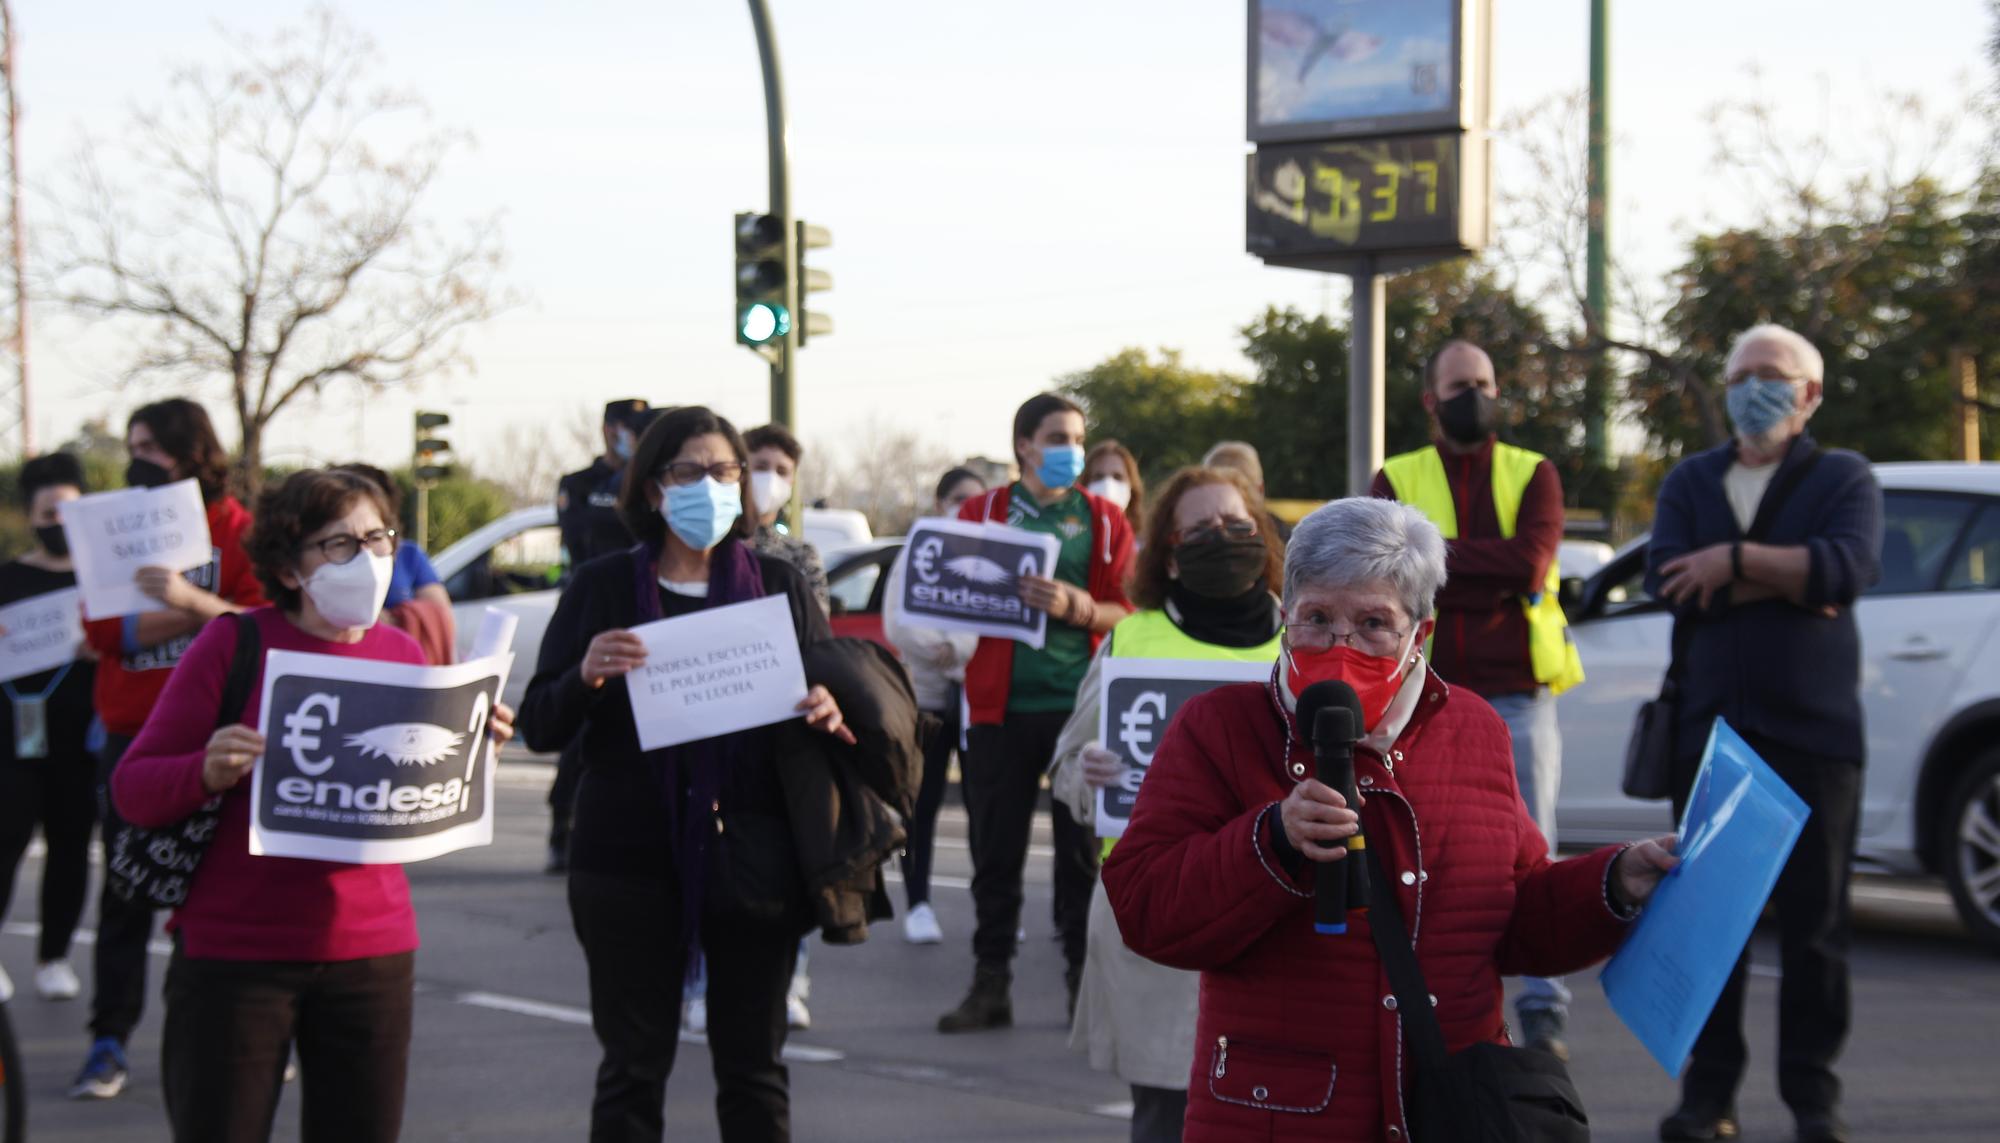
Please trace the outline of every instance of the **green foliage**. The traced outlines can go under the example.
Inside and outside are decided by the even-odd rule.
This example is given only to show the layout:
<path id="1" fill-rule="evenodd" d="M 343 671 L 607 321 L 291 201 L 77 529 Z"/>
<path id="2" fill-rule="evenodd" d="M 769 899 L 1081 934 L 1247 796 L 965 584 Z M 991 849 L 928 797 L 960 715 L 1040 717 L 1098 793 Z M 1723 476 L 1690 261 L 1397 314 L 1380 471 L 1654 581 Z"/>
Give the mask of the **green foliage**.
<path id="1" fill-rule="evenodd" d="M 1117 438 L 1139 458 L 1144 478 L 1157 483 L 1181 467 L 1195 464 L 1214 442 L 1236 435 L 1241 417 L 1238 405 L 1246 381 L 1234 375 L 1194 369 L 1184 364 L 1178 351 L 1162 350 L 1156 362 L 1139 348 L 1127 348 L 1091 368 L 1059 378 L 1056 388 L 1085 408 L 1093 439 Z"/>
<path id="2" fill-rule="evenodd" d="M 429 529 L 426 551 L 433 554 L 512 509 L 513 505 L 508 493 L 497 483 L 461 471 L 438 483 L 429 493 Z M 402 535 L 413 540 L 417 534 L 415 516 L 417 500 L 409 468 L 392 473 L 402 492 Z"/>

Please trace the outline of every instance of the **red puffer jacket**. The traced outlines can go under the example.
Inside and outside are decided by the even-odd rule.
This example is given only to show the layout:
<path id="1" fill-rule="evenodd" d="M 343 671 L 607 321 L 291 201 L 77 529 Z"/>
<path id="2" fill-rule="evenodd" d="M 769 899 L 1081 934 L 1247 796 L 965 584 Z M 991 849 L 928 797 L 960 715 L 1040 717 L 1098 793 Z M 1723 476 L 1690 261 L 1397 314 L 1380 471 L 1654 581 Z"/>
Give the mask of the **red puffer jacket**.
<path id="1" fill-rule="evenodd" d="M 1346 935 L 1324 936 L 1313 932 L 1311 871 L 1291 878 L 1272 849 L 1279 803 L 1313 764 L 1272 684 L 1241 684 L 1212 691 L 1185 704 L 1160 745 L 1127 830 L 1103 869 L 1103 880 L 1125 941 L 1133 950 L 1162 964 L 1201 972 L 1200 1007 L 1185 1134 L 1186 1142 L 1251 1139 L 1400 1143 L 1409 1133 L 1402 1098 L 1412 1074 L 1393 999 L 1363 912 L 1353 915 Z M 1617 846 L 1559 864 L 1546 860 L 1546 845 L 1520 800 L 1506 725 L 1481 698 L 1431 678 L 1387 759 L 1358 746 L 1355 760 L 1365 833 L 1396 881 L 1450 1051 L 1481 1041 L 1504 1042 L 1502 974 L 1555 975 L 1579 970 L 1611 954 L 1627 928 L 1607 903 L 1605 883 Z"/>

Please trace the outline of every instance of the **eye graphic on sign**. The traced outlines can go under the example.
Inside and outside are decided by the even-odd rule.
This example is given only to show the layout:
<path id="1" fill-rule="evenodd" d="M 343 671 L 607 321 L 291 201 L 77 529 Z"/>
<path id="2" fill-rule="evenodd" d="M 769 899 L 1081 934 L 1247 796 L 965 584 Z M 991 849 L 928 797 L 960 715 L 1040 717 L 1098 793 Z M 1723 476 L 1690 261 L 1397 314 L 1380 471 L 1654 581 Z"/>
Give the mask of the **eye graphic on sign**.
<path id="1" fill-rule="evenodd" d="M 1003 567 L 984 556 L 969 555 L 955 558 L 945 562 L 945 568 L 970 583 L 988 585 L 1004 583 L 1011 578 Z"/>
<path id="2" fill-rule="evenodd" d="M 335 763 L 331 754 L 314 761 L 305 757 L 305 751 L 320 749 L 322 742 L 316 732 L 338 724 L 340 698 L 317 691 L 307 697 L 293 712 L 285 715 L 281 721 L 287 732 L 280 740 L 280 745 L 290 750 L 294 765 L 303 774 L 316 777 L 324 774 Z M 323 711 L 325 716 L 321 717 L 314 711 Z"/>
<path id="3" fill-rule="evenodd" d="M 348 735 L 345 740 L 348 747 L 358 749 L 362 756 L 387 758 L 398 766 L 419 765 L 434 765 L 452 756 L 466 736 L 432 724 L 424 723 L 397 723 L 377 727 L 361 733 Z"/>
<path id="4" fill-rule="evenodd" d="M 941 577 L 936 566 L 937 561 L 942 552 L 942 540 L 934 536 L 925 539 L 917 545 L 911 556 L 910 566 L 924 583 L 935 585 Z"/>
<path id="5" fill-rule="evenodd" d="M 1153 757 L 1155 738 L 1154 727 L 1166 717 L 1166 694 L 1155 691 L 1148 691 L 1140 694 L 1120 716 L 1121 728 L 1119 739 L 1129 756 L 1143 765 L 1150 765 Z"/>

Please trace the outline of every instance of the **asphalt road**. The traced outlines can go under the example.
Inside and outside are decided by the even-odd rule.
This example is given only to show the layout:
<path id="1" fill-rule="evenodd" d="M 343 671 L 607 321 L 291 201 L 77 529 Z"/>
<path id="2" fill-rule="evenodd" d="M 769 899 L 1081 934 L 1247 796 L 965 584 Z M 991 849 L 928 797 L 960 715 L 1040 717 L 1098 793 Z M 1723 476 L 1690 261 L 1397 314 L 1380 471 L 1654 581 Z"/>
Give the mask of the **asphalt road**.
<path id="1" fill-rule="evenodd" d="M 948 805 L 934 897 L 948 939 L 942 947 L 907 946 L 896 923 L 878 928 L 863 947 L 812 949 L 812 1029 L 791 1040 L 794 1134 L 802 1141 L 1033 1140 L 1037 1143 L 1124 1139 L 1126 1088 L 1067 1050 L 1058 949 L 1051 938 L 1045 825 L 1031 861 L 1026 943 L 1017 969 L 1015 1029 L 970 1037 L 941 1037 L 933 1029 L 937 1015 L 955 1003 L 969 977 L 971 912 L 962 815 Z M 586 1020 L 587 988 L 560 881 L 540 875 L 547 768 L 528 763 L 503 766 L 497 844 L 410 868 L 423 935 L 406 1140 L 565 1140 L 582 1138 L 597 1051 Z M 1856 1031 L 1844 1061 L 1851 1119 L 1862 1139 L 1988 1142 L 1999 1137 L 2000 961 L 1964 938 L 1939 888 L 1919 883 L 1868 881 L 1856 893 L 1861 930 L 1854 952 Z M 83 1003 L 43 1003 L 31 991 L 34 890 L 40 862 L 30 858 L 13 915 L 0 930 L 0 958 L 19 986 L 10 1010 L 24 1045 L 35 1143 L 166 1139 L 158 1082 L 158 1010 L 149 1011 L 133 1046 L 134 1080 L 123 1097 L 107 1103 L 72 1103 L 62 1096 L 86 1049 Z M 1594 979 L 1573 979 L 1572 1069 L 1601 1141 L 1646 1140 L 1678 1090 L 1608 1010 Z M 1753 1068 L 1741 1100 L 1746 1140 L 1789 1140 L 1791 1128 L 1773 1079 L 1776 948 L 1760 933 L 1751 1000 Z M 667 1101 L 669 1139 L 715 1139 L 706 1052 L 696 1040 L 686 1044 Z M 296 1094 L 288 1092 L 274 1139 L 297 1139 Z M 166 945 L 158 943 L 151 997 L 155 998 Z M 88 948 L 74 957 L 88 985 Z"/>

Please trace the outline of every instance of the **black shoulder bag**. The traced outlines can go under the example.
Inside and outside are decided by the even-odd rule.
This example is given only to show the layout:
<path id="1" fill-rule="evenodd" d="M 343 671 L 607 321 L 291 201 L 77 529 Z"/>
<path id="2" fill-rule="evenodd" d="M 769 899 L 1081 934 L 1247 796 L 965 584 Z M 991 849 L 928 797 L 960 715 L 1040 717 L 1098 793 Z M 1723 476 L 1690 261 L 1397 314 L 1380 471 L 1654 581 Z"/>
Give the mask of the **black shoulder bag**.
<path id="1" fill-rule="evenodd" d="M 1648 801 L 1671 797 L 1681 671 L 1695 621 L 1676 617 L 1672 628 L 1670 660 L 1657 698 L 1643 703 L 1636 714 L 1625 757 L 1622 788 L 1627 796 Z M 1822 455 L 1817 446 L 1786 474 L 1783 483 L 1770 488 L 1760 502 L 1757 515 L 1743 539 L 1748 542 L 1761 542 L 1781 508 Z"/>
<path id="2" fill-rule="evenodd" d="M 1580 1096 L 1561 1061 L 1547 1052 L 1482 1042 L 1455 1054 L 1449 1053 L 1403 918 L 1397 887 L 1385 874 L 1377 846 L 1364 849 L 1373 889 L 1369 897 L 1369 918 L 1374 942 L 1389 979 L 1403 1027 L 1416 1064 L 1416 1077 L 1404 1100 L 1413 1143 L 1589 1143 L 1589 1127 Z"/>
<path id="3" fill-rule="evenodd" d="M 125 824 L 116 831 L 108 846 L 106 869 L 107 889 L 124 901 L 139 900 L 157 907 L 176 908 L 185 902 L 189 885 L 218 825 L 223 795 L 209 800 L 187 818 L 167 827 L 152 829 Z M 215 726 L 219 729 L 239 722 L 261 663 L 261 644 L 256 622 L 240 614 L 233 617 L 236 628 L 236 646 L 229 664 Z"/>

